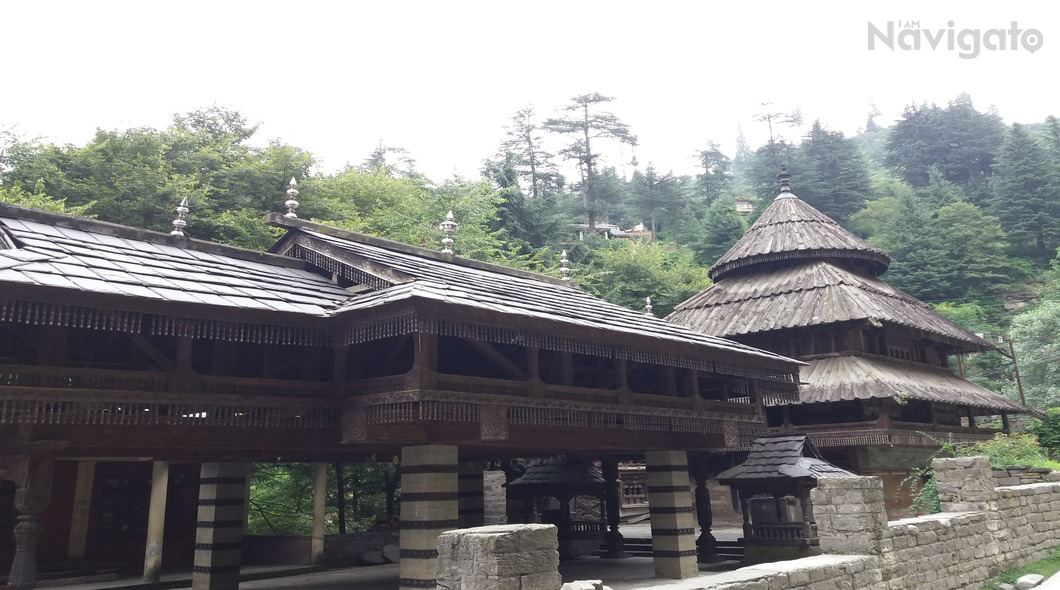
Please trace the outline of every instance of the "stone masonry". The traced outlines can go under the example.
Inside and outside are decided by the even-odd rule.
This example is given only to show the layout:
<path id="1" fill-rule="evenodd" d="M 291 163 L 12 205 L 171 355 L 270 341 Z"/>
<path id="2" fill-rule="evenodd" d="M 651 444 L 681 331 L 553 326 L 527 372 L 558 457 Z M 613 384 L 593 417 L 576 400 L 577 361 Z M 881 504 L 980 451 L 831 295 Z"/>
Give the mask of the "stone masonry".
<path id="1" fill-rule="evenodd" d="M 883 483 L 876 477 L 821 478 L 812 495 L 823 555 L 782 562 L 768 563 L 711 576 L 674 581 L 656 580 L 652 590 L 977 590 L 1002 571 L 1040 560 L 1060 544 L 1060 480 L 1060 473 L 1044 474 L 1042 483 L 996 487 L 997 480 L 985 457 L 936 459 L 933 463 L 940 493 L 942 513 L 887 522 Z"/>
<path id="2" fill-rule="evenodd" d="M 523 525 L 499 525 L 449 531 L 438 536 L 438 565 L 437 590 L 559 590 L 563 581 L 558 572 L 559 563 L 557 529 L 554 525 L 527 524 Z"/>

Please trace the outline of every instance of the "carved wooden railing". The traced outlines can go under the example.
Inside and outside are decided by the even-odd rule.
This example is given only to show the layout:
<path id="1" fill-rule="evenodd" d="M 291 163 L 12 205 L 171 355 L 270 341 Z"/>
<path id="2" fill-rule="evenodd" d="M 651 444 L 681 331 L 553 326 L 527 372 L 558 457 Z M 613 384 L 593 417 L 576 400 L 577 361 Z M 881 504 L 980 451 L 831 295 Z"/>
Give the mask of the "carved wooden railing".
<path id="1" fill-rule="evenodd" d="M 150 391 L 166 391 L 169 376 L 164 372 L 61 367 L 26 365 L 0 365 L 0 386 L 32 387 L 39 388 L 102 390 Z"/>
<path id="2" fill-rule="evenodd" d="M 550 385 L 544 387 L 543 397 L 546 399 L 615 405 L 619 403 L 619 392 L 615 390 L 588 388 L 572 386 Z"/>
<path id="3" fill-rule="evenodd" d="M 328 395 L 331 384 L 327 382 L 301 381 L 234 377 L 224 376 L 202 376 L 204 393 L 232 394 L 252 396 L 268 395 L 273 396 L 308 397 L 322 397 Z"/>
<path id="4" fill-rule="evenodd" d="M 520 397 L 527 397 L 529 389 L 529 382 L 512 380 L 445 374 L 436 374 L 433 380 L 433 389 L 444 391 L 498 395 Z"/>
<path id="5" fill-rule="evenodd" d="M 888 445 L 894 444 L 916 446 L 935 446 L 950 439 L 960 442 L 974 442 L 988 440 L 1002 431 L 996 429 L 947 426 L 910 422 L 898 422 L 883 418 L 871 421 L 794 426 L 790 425 L 769 429 L 771 434 L 808 434 L 817 446 Z"/>
<path id="6" fill-rule="evenodd" d="M 819 544 L 816 523 L 800 523 L 749 524 L 744 528 L 748 540 L 758 544 L 785 545 L 798 545 Z"/>
<path id="7" fill-rule="evenodd" d="M 560 527 L 560 535 L 568 539 L 590 539 L 602 537 L 606 527 L 605 523 L 598 521 L 573 521 L 566 524 L 566 531 L 563 531 L 563 526 Z"/>

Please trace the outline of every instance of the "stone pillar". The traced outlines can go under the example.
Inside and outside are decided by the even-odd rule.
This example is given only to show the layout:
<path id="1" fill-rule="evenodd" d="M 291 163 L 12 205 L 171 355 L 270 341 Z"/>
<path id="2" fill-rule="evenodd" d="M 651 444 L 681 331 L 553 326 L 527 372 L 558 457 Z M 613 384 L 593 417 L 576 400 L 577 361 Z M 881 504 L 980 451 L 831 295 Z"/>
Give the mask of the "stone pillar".
<path id="1" fill-rule="evenodd" d="M 327 475 L 328 467 L 327 463 L 314 463 L 313 517 L 311 543 L 311 563 L 315 565 L 319 564 L 323 558 L 324 548 L 327 481 Z"/>
<path id="2" fill-rule="evenodd" d="M 534 524 L 492 526 L 451 531 L 441 534 L 437 541 L 437 590 L 560 590 L 563 581 L 558 571 L 559 564 L 557 530 L 554 525 Z"/>
<path id="3" fill-rule="evenodd" d="M 504 485 L 506 481 L 506 475 L 504 471 L 498 470 L 484 471 L 483 477 L 484 497 L 484 525 L 492 525 L 507 524 L 507 510 L 506 489 Z"/>
<path id="4" fill-rule="evenodd" d="M 20 455 L 5 458 L 4 465 L 0 465 L 0 470 L 5 471 L 18 487 L 15 493 L 14 504 L 19 513 L 14 531 L 16 546 L 14 557 L 11 566 L 7 587 L 12 590 L 28 590 L 36 587 L 37 577 L 37 545 L 43 530 L 39 515 L 50 503 L 54 466 L 53 458 L 37 455 Z"/>
<path id="5" fill-rule="evenodd" d="M 699 563 L 713 563 L 719 561 L 717 550 L 717 542 L 711 531 L 713 522 L 711 501 L 707 482 L 709 474 L 705 460 L 702 456 L 696 464 L 692 474 L 696 484 L 695 495 L 695 504 L 697 519 L 701 533 L 696 543 Z"/>
<path id="6" fill-rule="evenodd" d="M 77 479 L 75 484 L 74 499 L 70 523 L 70 537 L 68 545 L 67 557 L 71 559 L 83 558 L 85 553 L 96 462 L 89 460 L 78 461 Z"/>
<path id="7" fill-rule="evenodd" d="M 484 526 L 484 465 L 480 462 L 461 462 L 458 468 L 458 512 L 459 528 L 469 528 Z"/>
<path id="8" fill-rule="evenodd" d="M 697 554 L 686 453 L 682 451 L 654 451 L 645 453 L 648 501 L 650 513 L 655 572 L 655 577 L 683 579 L 698 575 Z"/>
<path id="9" fill-rule="evenodd" d="M 881 539 L 888 523 L 882 478 L 876 477 L 831 477 L 818 479 L 817 486 L 810 494 L 822 552 L 829 554 L 846 554 L 881 555 Z"/>
<path id="10" fill-rule="evenodd" d="M 241 558 L 241 544 L 244 528 L 246 510 L 245 497 L 247 481 L 250 474 L 250 463 L 204 463 L 201 468 L 196 537 L 192 582 L 192 590 L 238 590 Z"/>
<path id="11" fill-rule="evenodd" d="M 156 583 L 160 581 L 162 564 L 164 531 L 169 479 L 169 463 L 162 461 L 153 462 L 146 545 L 144 562 L 143 579 L 144 583 Z"/>
<path id="12" fill-rule="evenodd" d="M 401 464 L 401 511 L 399 589 L 404 590 L 435 588 L 437 576 L 438 556 L 437 546 L 438 536 L 445 531 L 458 528 L 458 450 L 456 446 L 440 445 L 425 445 L 403 448 Z"/>
<path id="13" fill-rule="evenodd" d="M 621 490 L 622 482 L 619 478 L 618 459 L 613 457 L 605 457 L 602 461 L 602 473 L 605 480 L 605 503 L 606 517 L 608 528 L 605 534 L 608 558 L 623 558 L 628 556 L 624 550 L 624 540 L 619 530 L 619 523 L 621 515 Z"/>
<path id="14" fill-rule="evenodd" d="M 931 464 L 935 474 L 941 509 L 944 512 L 987 511 L 996 514 L 999 497 L 995 487 L 996 483 L 987 456 L 934 459 Z"/>

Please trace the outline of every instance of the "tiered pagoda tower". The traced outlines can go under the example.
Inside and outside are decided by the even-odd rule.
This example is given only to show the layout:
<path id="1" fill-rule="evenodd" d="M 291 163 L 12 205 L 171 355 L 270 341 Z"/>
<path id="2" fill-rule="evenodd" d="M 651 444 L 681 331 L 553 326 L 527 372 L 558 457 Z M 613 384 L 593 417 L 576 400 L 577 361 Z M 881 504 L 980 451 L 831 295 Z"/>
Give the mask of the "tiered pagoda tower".
<path id="1" fill-rule="evenodd" d="M 798 397 L 768 396 L 764 399 L 769 427 L 774 434 L 807 433 L 829 461 L 860 474 L 882 476 L 887 490 L 888 507 L 894 517 L 902 515 L 909 499 L 900 500 L 900 483 L 914 467 L 922 466 L 943 440 L 971 441 L 988 439 L 999 431 L 978 426 L 977 418 L 998 415 L 1007 431 L 1009 414 L 1027 411 L 1024 407 L 963 377 L 950 364 L 953 356 L 990 350 L 995 346 L 940 316 L 924 303 L 892 287 L 878 277 L 888 269 L 889 257 L 800 199 L 791 191 L 789 174 L 780 173 L 780 194 L 746 233 L 709 271 L 714 285 L 678 305 L 668 320 L 710 335 L 722 336 L 804 361 Z"/>

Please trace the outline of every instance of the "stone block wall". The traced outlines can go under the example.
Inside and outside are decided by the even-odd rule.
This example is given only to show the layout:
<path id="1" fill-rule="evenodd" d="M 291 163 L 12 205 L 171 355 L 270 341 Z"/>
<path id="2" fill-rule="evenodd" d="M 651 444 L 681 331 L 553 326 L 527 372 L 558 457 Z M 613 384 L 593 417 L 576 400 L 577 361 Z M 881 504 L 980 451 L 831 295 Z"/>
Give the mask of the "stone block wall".
<path id="1" fill-rule="evenodd" d="M 997 480 L 985 457 L 942 459 L 933 461 L 944 513 L 887 522 L 883 483 L 876 477 L 822 478 L 811 495 L 824 555 L 783 562 L 760 564 L 726 573 L 669 583 L 659 579 L 654 589 L 707 590 L 977 590 L 1002 571 L 1040 560 L 1060 544 L 1060 480 L 1060 474 L 1042 474 L 1043 482 L 1010 486 L 996 487 Z"/>
<path id="2" fill-rule="evenodd" d="M 563 581 L 558 572 L 559 564 L 557 530 L 554 525 L 526 524 L 522 525 L 498 525 L 448 531 L 438 537 L 438 569 L 437 590 L 559 590 Z"/>
<path id="3" fill-rule="evenodd" d="M 505 472 L 498 470 L 485 471 L 483 475 L 484 525 L 498 525 L 507 523 L 507 512 L 506 489 L 503 485 L 507 482 Z"/>
<path id="4" fill-rule="evenodd" d="M 1018 466 L 1012 466 L 993 470 L 993 476 L 997 481 L 997 486 L 1011 486 L 1045 482 L 1051 482 L 1060 481 L 1060 472 L 1054 472 L 1047 468 L 1042 468 Z"/>

